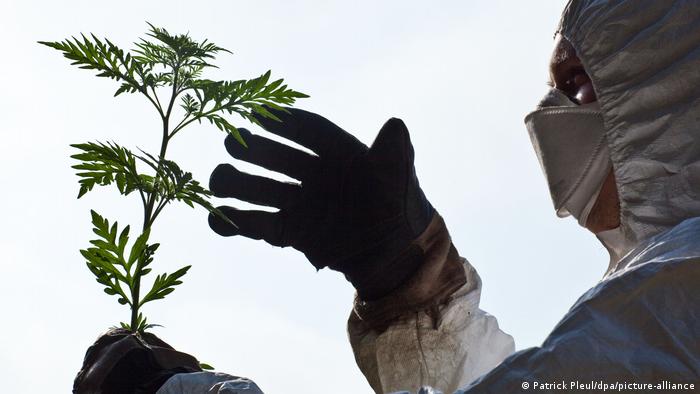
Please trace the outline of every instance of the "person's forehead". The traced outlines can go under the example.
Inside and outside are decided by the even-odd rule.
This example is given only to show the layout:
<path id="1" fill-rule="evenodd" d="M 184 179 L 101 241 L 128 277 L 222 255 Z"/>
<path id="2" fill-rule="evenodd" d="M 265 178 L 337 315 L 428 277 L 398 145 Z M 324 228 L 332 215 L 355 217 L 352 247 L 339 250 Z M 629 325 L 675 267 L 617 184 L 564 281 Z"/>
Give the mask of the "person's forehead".
<path id="1" fill-rule="evenodd" d="M 557 70 L 568 63 L 570 61 L 576 59 L 576 51 L 568 40 L 560 34 L 555 34 L 554 49 L 550 59 L 549 68 L 550 78 L 557 74 Z"/>

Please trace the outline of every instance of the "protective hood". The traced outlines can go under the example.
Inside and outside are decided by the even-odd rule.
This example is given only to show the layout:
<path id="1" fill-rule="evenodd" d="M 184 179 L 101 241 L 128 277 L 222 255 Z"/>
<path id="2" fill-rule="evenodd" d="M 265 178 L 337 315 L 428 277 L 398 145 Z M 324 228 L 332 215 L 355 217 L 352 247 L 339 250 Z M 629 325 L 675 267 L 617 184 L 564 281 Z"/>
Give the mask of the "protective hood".
<path id="1" fill-rule="evenodd" d="M 700 8 L 695 1 L 628 0 L 624 1 L 571 0 L 565 9 L 558 32 L 570 41 L 591 78 L 600 106 L 621 204 L 621 231 L 637 244 L 692 217 L 700 216 Z"/>

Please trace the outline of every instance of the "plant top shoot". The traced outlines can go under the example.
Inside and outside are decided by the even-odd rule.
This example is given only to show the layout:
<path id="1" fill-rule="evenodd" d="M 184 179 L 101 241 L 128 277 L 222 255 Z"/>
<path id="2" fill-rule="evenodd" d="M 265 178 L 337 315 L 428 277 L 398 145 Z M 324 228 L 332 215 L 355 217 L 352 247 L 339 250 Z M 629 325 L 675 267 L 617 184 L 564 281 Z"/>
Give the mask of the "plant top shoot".
<path id="1" fill-rule="evenodd" d="M 143 224 L 140 232 L 129 247 L 130 225 L 120 229 L 116 221 L 112 223 L 95 211 L 91 210 L 93 229 L 98 238 L 90 241 L 91 246 L 80 251 L 88 267 L 107 294 L 116 296 L 119 303 L 131 307 L 130 323 L 121 323 L 122 327 L 133 332 L 143 332 L 152 326 L 140 310 L 146 303 L 160 299 L 173 292 L 191 266 L 186 266 L 172 273 L 163 273 L 156 276 L 149 291 L 141 292 L 141 280 L 152 271 L 151 265 L 159 244 L 151 241 L 151 227 L 164 208 L 172 201 L 182 202 L 192 207 L 198 205 L 228 221 L 209 201 L 211 193 L 166 155 L 169 144 L 178 133 L 193 122 L 207 120 L 220 130 L 233 136 L 241 145 L 246 146 L 236 127 L 227 118 L 234 113 L 255 124 L 260 124 L 255 116 L 279 120 L 266 107 L 285 111 L 280 105 L 293 105 L 296 99 L 309 96 L 288 88 L 281 79 L 270 81 L 271 71 L 251 80 L 218 81 L 202 78 L 203 70 L 216 66 L 211 63 L 220 52 L 231 52 L 206 40 L 197 43 L 187 34 L 174 35 L 149 23 L 147 38 L 139 40 L 131 52 L 124 51 L 107 39 L 100 40 L 95 35 L 76 37 L 59 42 L 38 42 L 60 51 L 79 68 L 97 71 L 97 76 L 111 79 L 121 83 L 113 96 L 129 93 L 142 95 L 156 110 L 162 122 L 160 151 L 155 155 L 141 150 L 136 153 L 113 142 L 90 142 L 70 145 L 79 151 L 71 157 L 79 162 L 74 167 L 80 180 L 79 199 L 96 186 L 114 185 L 123 197 L 135 192 L 140 196 L 143 209 Z M 172 120 L 173 109 L 177 102 L 184 111 L 183 118 Z"/>

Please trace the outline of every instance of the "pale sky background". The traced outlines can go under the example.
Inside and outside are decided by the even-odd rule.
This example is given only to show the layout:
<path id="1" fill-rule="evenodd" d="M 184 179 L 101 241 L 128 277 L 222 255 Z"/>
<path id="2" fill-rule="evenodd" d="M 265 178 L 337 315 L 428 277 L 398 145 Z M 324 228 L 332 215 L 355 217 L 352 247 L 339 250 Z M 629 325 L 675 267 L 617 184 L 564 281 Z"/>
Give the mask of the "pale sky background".
<path id="1" fill-rule="evenodd" d="M 311 97 L 297 106 L 325 115 L 369 145 L 387 117 L 401 117 L 412 132 L 418 174 L 425 192 L 446 221 L 458 250 L 474 264 L 483 279 L 482 308 L 498 317 L 501 327 L 515 337 L 517 349 L 539 345 L 576 299 L 600 279 L 607 265 L 607 255 L 595 239 L 572 220 L 557 219 L 522 120 L 547 90 L 547 61 L 552 48 L 552 35 L 565 1 L 190 1 L 52 2 L 1 0 L 0 15 L 4 54 L 0 63 L 1 164 L 0 302 L 3 312 L 0 334 L 0 390 L 4 393 L 68 392 L 86 349 L 101 331 L 128 318 L 128 310 L 103 293 L 77 251 L 91 239 L 90 208 L 109 218 L 141 227 L 141 204 L 135 194 L 124 200 L 113 188 L 102 188 L 77 201 L 77 180 L 71 167 L 69 143 L 113 140 L 128 147 L 157 151 L 160 135 L 157 115 L 141 95 L 111 97 L 118 84 L 69 65 L 59 52 L 34 43 L 92 32 L 127 48 L 147 29 L 146 20 L 177 33 L 189 31 L 195 39 L 207 38 L 235 53 L 218 58 L 220 69 L 208 77 L 231 79 L 254 77 L 268 69 Z M 153 331 L 164 340 L 225 372 L 252 378 L 268 393 L 370 393 L 370 389 L 354 361 L 344 330 L 354 290 L 340 275 L 327 269 L 317 273 L 300 253 L 241 238 L 221 238 L 208 229 L 205 211 L 172 204 L 157 221 L 151 238 L 162 243 L 152 268 L 169 272 L 188 263 L 194 266 L 175 293 L 144 308 L 149 320 L 166 326 Z M 188 128 L 171 143 L 170 155 L 205 184 L 217 163 L 232 161 L 223 147 L 224 135 L 210 125 Z"/>

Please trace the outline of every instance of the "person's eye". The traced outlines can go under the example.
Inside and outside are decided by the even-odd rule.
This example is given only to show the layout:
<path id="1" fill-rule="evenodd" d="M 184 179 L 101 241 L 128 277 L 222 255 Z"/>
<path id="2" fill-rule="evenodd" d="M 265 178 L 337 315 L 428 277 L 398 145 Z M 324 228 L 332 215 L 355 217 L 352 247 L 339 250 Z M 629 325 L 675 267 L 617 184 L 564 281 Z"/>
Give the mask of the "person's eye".
<path id="1" fill-rule="evenodd" d="M 582 67 L 574 67 L 565 70 L 557 81 L 554 81 L 554 87 L 564 93 L 574 102 L 578 103 L 578 99 L 575 97 L 578 95 L 580 87 L 589 79 L 585 71 Z"/>

